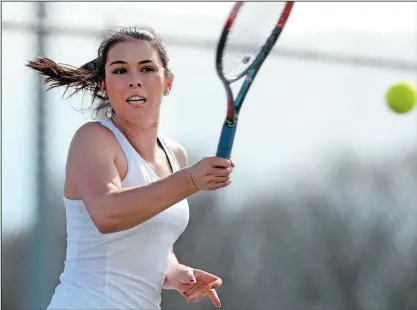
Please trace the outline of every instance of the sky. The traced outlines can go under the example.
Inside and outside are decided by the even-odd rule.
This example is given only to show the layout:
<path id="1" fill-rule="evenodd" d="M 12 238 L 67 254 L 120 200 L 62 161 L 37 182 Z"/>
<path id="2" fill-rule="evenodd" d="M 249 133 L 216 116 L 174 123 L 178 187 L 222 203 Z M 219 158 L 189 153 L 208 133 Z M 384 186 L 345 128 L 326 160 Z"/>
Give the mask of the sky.
<path id="1" fill-rule="evenodd" d="M 404 77 L 417 83 L 417 78 L 409 73 L 378 71 L 371 69 L 341 67 L 291 60 L 275 59 L 263 68 L 249 97 L 242 114 L 235 152 L 244 172 L 253 176 L 248 178 L 241 172 L 242 183 L 259 180 L 270 170 L 269 165 L 282 174 L 293 175 L 312 168 L 322 154 L 343 147 L 356 149 L 361 155 L 377 156 L 415 147 L 416 137 L 415 113 L 399 118 L 389 113 L 383 106 L 383 93 L 388 84 Z M 2 74 L 3 78 L 2 93 L 3 109 L 2 116 L 3 132 L 13 131 L 15 135 L 3 135 L 3 181 L 2 209 L 3 228 L 10 230 L 22 229 L 34 220 L 35 191 L 33 140 L 33 104 L 34 88 L 28 87 L 22 93 L 22 85 L 33 85 L 34 75 L 23 68 L 23 63 L 34 56 L 34 35 L 4 30 Z M 393 43 L 399 34 L 414 34 L 409 38 L 417 38 L 417 3 L 374 2 L 370 3 L 305 3 L 296 4 L 289 23 L 279 44 L 290 47 L 297 40 L 297 47 L 319 50 L 325 46 L 334 51 L 343 46 L 343 52 L 406 59 L 417 62 L 417 39 L 409 41 L 407 47 L 376 45 L 372 50 L 350 43 L 350 32 L 382 34 Z M 232 3 L 207 3 L 129 3 L 122 6 L 114 2 L 91 3 L 50 2 L 49 23 L 53 25 L 98 29 L 112 25 L 126 25 L 138 22 L 151 25 L 163 35 L 187 36 L 201 39 L 218 40 L 219 30 Z M 201 51 L 170 47 L 172 66 L 177 73 L 173 93 L 164 108 L 163 128 L 191 148 L 195 148 L 195 127 L 207 141 L 198 145 L 202 152 L 209 152 L 215 147 L 224 113 L 224 91 L 215 74 L 214 67 L 214 50 Z M 76 128 L 89 118 L 73 110 L 69 105 L 79 106 L 80 96 L 63 102 L 59 91 L 48 93 L 49 139 L 51 145 L 48 151 L 50 163 L 59 176 L 63 169 L 69 142 Z M 48 41 L 48 56 L 60 62 L 80 65 L 94 57 L 98 41 L 93 39 L 55 36 Z M 26 2 L 2 2 L 3 21 L 33 22 L 34 4 Z M 324 46 L 311 45 L 297 39 L 300 35 L 311 35 L 309 42 L 314 40 L 314 35 L 329 32 L 341 32 L 339 42 L 320 42 Z M 277 67 L 287 79 L 280 82 L 281 91 L 274 92 Z M 250 169 L 255 158 L 260 159 L 259 153 L 264 153 L 268 160 L 259 163 L 255 170 Z M 269 139 L 265 135 L 265 127 L 273 131 L 276 141 L 271 148 Z M 262 108 L 272 112 L 263 120 Z M 178 122 L 184 123 L 185 117 L 187 126 L 177 126 Z"/>

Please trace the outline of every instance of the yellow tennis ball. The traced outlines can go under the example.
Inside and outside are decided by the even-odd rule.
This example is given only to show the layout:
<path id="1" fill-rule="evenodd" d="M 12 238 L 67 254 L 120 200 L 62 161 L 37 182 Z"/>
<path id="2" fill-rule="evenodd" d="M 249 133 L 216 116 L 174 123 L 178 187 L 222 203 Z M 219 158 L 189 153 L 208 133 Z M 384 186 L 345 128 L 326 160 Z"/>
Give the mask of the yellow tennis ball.
<path id="1" fill-rule="evenodd" d="M 415 87 L 411 83 L 405 82 L 399 82 L 392 85 L 386 93 L 386 97 L 387 103 L 390 109 L 395 112 L 400 114 L 410 112 L 414 107 L 417 99 L 417 95 Z"/>

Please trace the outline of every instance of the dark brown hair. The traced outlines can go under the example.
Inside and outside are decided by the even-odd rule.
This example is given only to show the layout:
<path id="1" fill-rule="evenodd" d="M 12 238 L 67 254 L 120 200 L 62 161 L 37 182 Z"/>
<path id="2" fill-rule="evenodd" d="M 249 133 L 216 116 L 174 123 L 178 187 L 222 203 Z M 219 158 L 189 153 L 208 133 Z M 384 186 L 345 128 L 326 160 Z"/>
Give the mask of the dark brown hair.
<path id="1" fill-rule="evenodd" d="M 118 43 L 133 40 L 144 40 L 150 42 L 153 47 L 157 50 L 166 74 L 170 72 L 168 65 L 169 59 L 166 49 L 160 37 L 152 28 L 143 26 L 135 26 L 122 28 L 118 30 L 110 30 L 105 32 L 105 36 L 98 49 L 98 53 L 97 58 L 89 62 L 78 68 L 68 65 L 58 64 L 50 59 L 43 57 L 39 57 L 32 61 L 28 62 L 27 66 L 37 71 L 44 76 L 46 76 L 45 83 L 50 85 L 47 90 L 57 87 L 66 86 L 64 97 L 67 92 L 69 97 L 79 92 L 90 92 L 92 95 L 92 100 L 91 107 L 97 99 L 98 103 L 93 109 L 95 116 L 107 115 L 113 111 L 108 97 L 101 91 L 99 83 L 105 79 L 105 65 L 110 49 Z"/>

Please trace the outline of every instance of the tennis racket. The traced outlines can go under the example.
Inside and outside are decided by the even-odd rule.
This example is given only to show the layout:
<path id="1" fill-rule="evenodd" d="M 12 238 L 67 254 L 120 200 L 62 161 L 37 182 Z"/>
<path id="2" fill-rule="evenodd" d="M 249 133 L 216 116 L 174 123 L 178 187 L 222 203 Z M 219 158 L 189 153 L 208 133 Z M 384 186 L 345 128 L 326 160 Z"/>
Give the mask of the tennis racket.
<path id="1" fill-rule="evenodd" d="M 216 156 L 229 159 L 230 157 L 236 132 L 239 113 L 247 93 L 262 65 L 277 41 L 287 21 L 293 7 L 294 2 L 236 2 L 233 7 L 228 17 L 220 37 L 216 54 L 216 67 L 217 73 L 224 85 L 227 95 L 227 113 L 225 121 L 223 125 L 220 137 Z M 235 98 L 231 86 L 240 79 L 244 79 L 242 85 Z"/>

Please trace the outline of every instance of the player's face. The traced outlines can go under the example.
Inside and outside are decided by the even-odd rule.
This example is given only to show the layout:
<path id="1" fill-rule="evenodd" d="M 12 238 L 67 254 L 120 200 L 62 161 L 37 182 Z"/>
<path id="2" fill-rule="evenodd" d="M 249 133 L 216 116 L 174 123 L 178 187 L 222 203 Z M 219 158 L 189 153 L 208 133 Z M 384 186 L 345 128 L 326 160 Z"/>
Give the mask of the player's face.
<path id="1" fill-rule="evenodd" d="M 118 118 L 122 118 L 134 123 L 142 124 L 146 126 L 158 120 L 160 107 L 164 92 L 170 88 L 172 80 L 171 76 L 167 78 L 159 56 L 157 51 L 148 41 L 135 40 L 130 41 L 121 42 L 112 47 L 109 51 L 105 67 L 105 84 L 106 90 L 113 108 Z"/>

